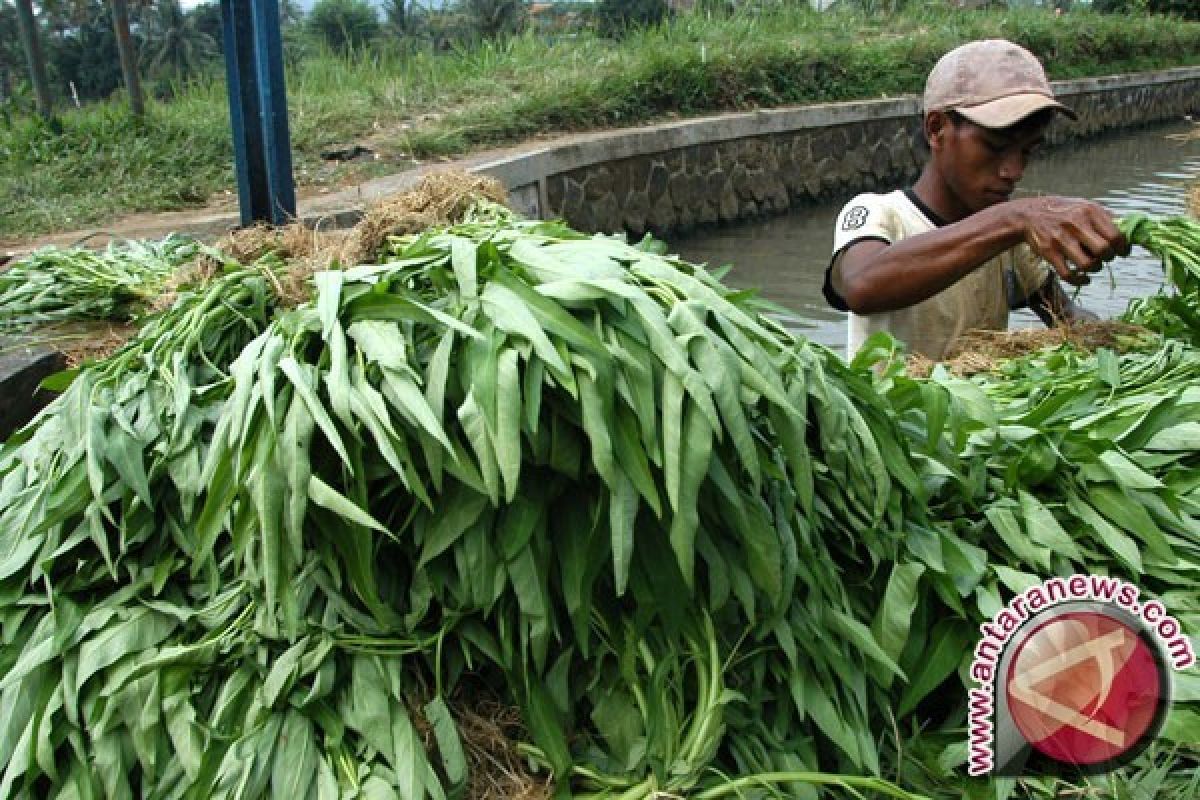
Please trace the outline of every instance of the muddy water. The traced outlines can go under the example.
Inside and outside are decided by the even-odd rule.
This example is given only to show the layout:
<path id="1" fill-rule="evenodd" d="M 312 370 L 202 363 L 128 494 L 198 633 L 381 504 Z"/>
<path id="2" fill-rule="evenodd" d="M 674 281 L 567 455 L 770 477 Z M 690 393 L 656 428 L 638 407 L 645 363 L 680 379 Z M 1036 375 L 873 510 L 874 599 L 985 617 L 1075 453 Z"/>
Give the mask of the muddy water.
<path id="1" fill-rule="evenodd" d="M 834 219 L 849 194 L 825 204 L 805 206 L 781 217 L 703 232 L 671 242 L 672 250 L 691 261 L 734 265 L 725 281 L 737 287 L 759 287 L 764 297 L 793 311 L 781 318 L 789 327 L 842 353 L 845 346 L 845 315 L 830 308 L 821 295 L 821 285 L 830 254 Z M 1187 122 L 1109 136 L 1052 150 L 1029 165 L 1017 195 L 1057 194 L 1095 199 L 1118 215 L 1141 211 L 1154 215 L 1184 214 L 1188 184 L 1200 179 L 1200 137 L 1181 141 L 1181 135 L 1195 128 Z M 1153 294 L 1162 286 L 1161 267 L 1142 251 L 1113 262 L 1112 274 L 1100 273 L 1078 296 L 1084 306 L 1109 319 L 1123 312 L 1131 298 Z M 1042 324 L 1026 310 L 1011 316 L 1011 328 Z"/>

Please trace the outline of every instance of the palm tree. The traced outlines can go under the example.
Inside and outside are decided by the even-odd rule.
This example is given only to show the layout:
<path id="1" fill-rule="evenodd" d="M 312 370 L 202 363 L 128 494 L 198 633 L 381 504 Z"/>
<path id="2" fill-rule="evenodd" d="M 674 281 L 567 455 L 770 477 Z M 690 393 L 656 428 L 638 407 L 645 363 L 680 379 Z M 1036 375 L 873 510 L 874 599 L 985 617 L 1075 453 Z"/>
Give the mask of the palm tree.
<path id="1" fill-rule="evenodd" d="M 39 112 L 47 120 L 53 118 L 53 106 L 39 39 L 39 32 L 35 19 L 31 0 L 16 0 L 17 24 L 27 62 Z"/>
<path id="2" fill-rule="evenodd" d="M 114 28 L 119 56 L 124 80 L 129 97 L 131 111 L 134 117 L 141 118 L 144 114 L 144 99 L 137 64 L 137 56 L 130 33 L 128 7 L 127 0 L 110 0 Z"/>
<path id="3" fill-rule="evenodd" d="M 142 18 L 141 34 L 143 63 L 153 72 L 177 80 L 183 80 L 201 68 L 218 50 L 217 43 L 214 38 L 199 27 L 194 16 L 186 13 L 178 0 L 157 0 Z"/>
<path id="4" fill-rule="evenodd" d="M 386 23 L 391 33 L 399 35 L 408 32 L 411 12 L 410 5 L 411 0 L 385 0 L 383 6 Z"/>
<path id="5" fill-rule="evenodd" d="M 303 23 L 305 15 L 304 11 L 297 0 L 281 0 L 280 5 L 280 21 L 282 26 L 293 26 Z"/>

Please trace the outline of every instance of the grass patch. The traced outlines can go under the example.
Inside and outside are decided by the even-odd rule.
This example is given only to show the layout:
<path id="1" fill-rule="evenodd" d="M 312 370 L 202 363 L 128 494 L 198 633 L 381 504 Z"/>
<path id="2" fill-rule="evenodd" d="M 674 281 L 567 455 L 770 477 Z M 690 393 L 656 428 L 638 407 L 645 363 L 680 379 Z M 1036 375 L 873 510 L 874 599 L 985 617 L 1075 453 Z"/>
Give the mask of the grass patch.
<path id="1" fill-rule="evenodd" d="M 1058 19 L 1041 8 L 996 13 L 925 9 L 894 14 L 816 13 L 803 8 L 783 8 L 723 17 L 687 16 L 617 42 L 586 33 L 552 43 L 531 34 L 446 53 L 380 48 L 340 56 L 329 52 L 289 53 L 288 89 L 297 184 L 326 186 L 362 173 L 362 166 L 331 170 L 319 152 L 333 145 L 367 141 L 381 158 L 369 172 L 408 166 L 410 159 L 452 155 L 541 133 L 627 126 L 666 116 L 895 95 L 920 91 L 929 68 L 944 51 L 969 39 L 1000 36 L 1020 42 L 1042 57 L 1052 78 L 1059 79 L 1200 63 L 1200 24 L 1147 15 L 1127 16 L 1072 12 Z M 204 203 L 214 192 L 234 188 L 224 78 L 216 73 L 182 88 L 172 101 L 151 103 L 145 122 L 134 122 L 118 101 L 63 113 L 60 133 L 28 118 L 0 126 L 0 237 L 23 237 L 103 223 L 122 213 L 183 208 Z"/>

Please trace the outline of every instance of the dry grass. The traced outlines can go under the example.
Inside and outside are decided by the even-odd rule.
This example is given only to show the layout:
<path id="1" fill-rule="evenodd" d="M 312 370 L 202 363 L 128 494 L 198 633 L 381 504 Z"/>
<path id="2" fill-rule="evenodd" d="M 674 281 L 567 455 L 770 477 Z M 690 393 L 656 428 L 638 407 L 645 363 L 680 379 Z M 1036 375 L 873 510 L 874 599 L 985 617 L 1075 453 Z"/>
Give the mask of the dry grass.
<path id="1" fill-rule="evenodd" d="M 215 248 L 240 264 L 259 264 L 273 284 L 282 306 L 295 307 L 311 298 L 310 278 L 318 271 L 367 263 L 377 258 L 388 236 L 418 233 L 433 227 L 450 225 L 460 221 L 473 204 L 481 200 L 502 203 L 508 199 L 503 186 L 495 179 L 459 171 L 446 171 L 428 174 L 411 190 L 388 197 L 369 209 L 362 220 L 349 231 L 320 231 L 295 223 L 279 227 L 259 225 L 231 232 L 216 243 Z M 203 284 L 217 274 L 222 265 L 208 255 L 201 255 L 193 262 L 180 269 L 151 306 L 150 312 L 161 312 L 172 306 L 181 288 Z M 286 263 L 286 269 L 277 270 L 268 262 L 270 257 Z"/>
<path id="2" fill-rule="evenodd" d="M 37 330 L 37 342 L 62 354 L 67 368 L 71 369 L 109 358 L 137 334 L 139 329 L 137 323 L 120 323 L 97 321 L 84 322 L 67 322 L 44 326 Z"/>
<path id="3" fill-rule="evenodd" d="M 410 191 L 387 198 L 369 209 L 366 215 L 351 231 L 339 253 L 339 261 L 345 265 L 368 263 L 376 258 L 388 236 L 420 232 L 432 227 L 451 224 L 460 220 L 471 205 L 481 199 L 497 203 L 506 203 L 507 195 L 502 185 L 494 178 L 471 174 L 460 170 L 432 173 L 426 176 Z"/>
<path id="4" fill-rule="evenodd" d="M 553 786 L 548 777 L 539 779 L 531 774 L 517 749 L 516 741 L 524 736 L 524 729 L 518 709 L 485 697 L 474 696 L 466 702 L 456 702 L 450 707 L 458 722 L 468 764 L 469 776 L 466 800 L 548 800 L 553 794 Z"/>
<path id="5" fill-rule="evenodd" d="M 1189 210 L 1191 215 L 1200 220 L 1200 182 L 1196 182 L 1191 188 L 1189 194 Z"/>
<path id="6" fill-rule="evenodd" d="M 468 777 L 464 800 L 550 800 L 555 788 L 548 775 L 540 778 L 533 775 L 519 751 L 518 742 L 529 740 L 518 708 L 500 701 L 493 692 L 467 677 L 448 701 L 447 706 L 457 727 L 468 769 Z M 437 746 L 434 728 L 424 715 L 423 706 L 432 697 L 427 687 L 420 687 L 409 699 L 410 716 L 425 749 L 435 764 Z"/>
<path id="7" fill-rule="evenodd" d="M 1146 330 L 1138 326 L 1116 321 L 1097 321 L 1056 326 L 1052 328 L 1009 331 L 971 331 L 964 335 L 956 346 L 941 363 L 953 374 L 967 376 L 995 370 L 1001 362 L 1067 344 L 1083 352 L 1090 353 L 1102 348 L 1125 350 L 1132 339 L 1145 334 Z M 920 354 L 912 354 L 906 360 L 907 373 L 914 377 L 928 377 L 936 363 Z"/>

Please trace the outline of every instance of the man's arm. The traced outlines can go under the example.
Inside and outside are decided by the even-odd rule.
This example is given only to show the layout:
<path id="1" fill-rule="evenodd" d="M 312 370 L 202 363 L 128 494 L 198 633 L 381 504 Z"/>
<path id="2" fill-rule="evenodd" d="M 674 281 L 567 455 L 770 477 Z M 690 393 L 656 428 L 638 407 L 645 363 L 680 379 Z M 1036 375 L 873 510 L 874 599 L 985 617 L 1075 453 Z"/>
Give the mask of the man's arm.
<path id="1" fill-rule="evenodd" d="M 961 221 L 890 244 L 873 239 L 849 244 L 834 264 L 830 274 L 831 286 L 853 312 L 863 314 L 876 313 L 909 307 L 937 294 L 998 254 L 1026 241 L 1035 253 L 1049 262 L 1062 279 L 1077 286 L 1088 282 L 1087 273 L 1096 271 L 1118 253 L 1128 253 L 1129 246 L 1106 210 L 1091 202 L 1057 197 L 1043 197 L 1004 202 L 975 213 Z"/>

